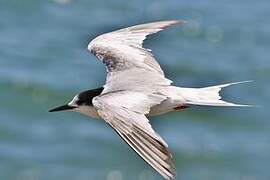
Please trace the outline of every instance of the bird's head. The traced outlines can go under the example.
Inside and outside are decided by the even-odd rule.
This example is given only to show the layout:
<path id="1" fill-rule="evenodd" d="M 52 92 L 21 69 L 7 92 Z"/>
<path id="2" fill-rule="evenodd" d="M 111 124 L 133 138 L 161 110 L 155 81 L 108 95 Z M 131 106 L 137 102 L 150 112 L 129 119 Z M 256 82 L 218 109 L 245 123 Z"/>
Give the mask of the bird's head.
<path id="1" fill-rule="evenodd" d="M 97 88 L 99 89 L 88 90 L 80 93 L 74 96 L 74 98 L 68 103 L 64 105 L 60 106 L 57 107 L 50 110 L 49 111 L 49 112 L 66 111 L 80 111 L 81 108 L 86 107 L 93 107 L 92 100 L 94 97 L 98 96 L 102 92 L 103 88 Z"/>
<path id="2" fill-rule="evenodd" d="M 48 111 L 50 112 L 65 111 L 73 111 L 78 108 L 84 103 L 81 102 L 83 101 L 79 99 L 79 94 L 78 94 L 68 103 L 64 105 L 60 106 L 59 106 Z"/>

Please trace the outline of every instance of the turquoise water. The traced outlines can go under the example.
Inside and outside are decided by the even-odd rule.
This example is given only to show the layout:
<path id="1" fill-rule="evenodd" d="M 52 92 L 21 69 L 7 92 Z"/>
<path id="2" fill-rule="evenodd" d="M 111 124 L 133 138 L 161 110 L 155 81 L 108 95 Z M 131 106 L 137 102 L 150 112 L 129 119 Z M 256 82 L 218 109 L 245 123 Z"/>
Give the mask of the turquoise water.
<path id="1" fill-rule="evenodd" d="M 104 85 L 105 69 L 86 49 L 88 42 L 97 35 L 125 26 L 157 20 L 176 19 L 184 19 L 190 21 L 187 25 L 174 27 L 152 37 L 146 42 L 146 46 L 152 49 L 167 75 L 178 86 L 198 87 L 242 80 L 254 80 L 254 82 L 229 88 L 223 93 L 226 98 L 238 102 L 261 105 L 257 108 L 220 108 L 198 107 L 153 118 L 152 124 L 168 143 L 175 160 L 178 173 L 177 179 L 194 180 L 270 180 L 270 125 L 269 116 L 270 86 L 269 82 L 270 72 L 269 50 L 270 46 L 270 0 L 250 1 L 233 0 L 221 1 L 168 1 L 118 0 L 108 2 L 104 0 L 95 1 L 79 0 L 0 0 L 0 7 L 0 152 L 0 180 L 88 180 L 93 179 L 116 180 L 150 180 L 162 178 L 128 148 L 110 128 L 102 121 L 96 121 L 75 113 L 47 113 L 48 109 L 67 102 L 78 92 Z"/>

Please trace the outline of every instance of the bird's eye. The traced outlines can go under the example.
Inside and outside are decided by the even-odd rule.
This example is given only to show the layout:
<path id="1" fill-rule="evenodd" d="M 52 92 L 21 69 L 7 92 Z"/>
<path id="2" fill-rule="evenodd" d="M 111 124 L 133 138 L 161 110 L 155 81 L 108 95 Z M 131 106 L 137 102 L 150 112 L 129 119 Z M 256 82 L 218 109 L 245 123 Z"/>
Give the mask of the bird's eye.
<path id="1" fill-rule="evenodd" d="M 76 103 L 78 105 L 83 105 L 83 101 L 79 100 L 77 100 Z"/>

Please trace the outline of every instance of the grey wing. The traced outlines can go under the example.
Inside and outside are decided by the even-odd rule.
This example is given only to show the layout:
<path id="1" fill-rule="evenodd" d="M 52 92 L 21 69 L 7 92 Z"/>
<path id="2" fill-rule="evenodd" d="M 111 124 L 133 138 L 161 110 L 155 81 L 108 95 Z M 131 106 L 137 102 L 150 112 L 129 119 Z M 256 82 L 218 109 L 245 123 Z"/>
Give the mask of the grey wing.
<path id="1" fill-rule="evenodd" d="M 124 71 L 131 70 L 133 71 L 128 75 L 129 77 L 133 76 L 129 84 L 144 80 L 149 86 L 149 82 L 152 81 L 161 82 L 161 85 L 167 85 L 171 83 L 171 81 L 165 78 L 162 70 L 160 66 L 155 59 L 149 50 L 142 47 L 144 39 L 149 35 L 160 31 L 164 29 L 169 26 L 185 22 L 180 20 L 174 20 L 170 21 L 163 21 L 144 24 L 129 27 L 115 31 L 105 34 L 99 36 L 90 42 L 88 49 L 104 63 L 108 72 L 107 77 L 107 83 L 111 83 L 109 82 L 116 79 L 121 79 L 123 82 L 128 74 Z M 138 76 L 138 74 L 144 74 L 143 77 Z M 150 79 L 155 75 L 157 77 L 154 79 Z M 110 84 L 110 86 L 115 86 L 117 85 Z M 106 92 L 106 86 L 105 89 Z"/>
<path id="2" fill-rule="evenodd" d="M 149 111 L 148 107 L 159 102 L 158 97 L 147 97 L 143 94 L 131 92 L 120 92 L 116 93 L 112 93 L 95 98 L 94 97 L 93 104 L 97 109 L 100 116 L 118 133 L 121 138 L 151 166 L 166 179 L 174 179 L 176 174 L 174 165 L 172 161 L 172 156 L 168 150 L 166 142 L 153 130 L 148 120 L 143 113 Z M 125 105 L 119 104 L 124 98 L 128 101 L 125 96 L 130 96 L 131 100 L 138 99 L 133 103 L 130 101 L 124 104 Z"/>

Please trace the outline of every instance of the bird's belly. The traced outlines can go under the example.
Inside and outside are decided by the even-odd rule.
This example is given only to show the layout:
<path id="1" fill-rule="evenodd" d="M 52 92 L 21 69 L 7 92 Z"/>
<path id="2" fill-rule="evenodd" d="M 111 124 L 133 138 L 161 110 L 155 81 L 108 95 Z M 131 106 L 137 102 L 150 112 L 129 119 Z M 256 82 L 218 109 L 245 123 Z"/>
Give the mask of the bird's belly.
<path id="1" fill-rule="evenodd" d="M 189 107 L 189 106 L 183 103 L 172 101 L 174 100 L 169 99 L 162 102 L 162 103 L 155 106 L 151 107 L 149 114 L 146 116 L 154 116 L 159 115 L 170 112 L 174 111 L 178 111 Z"/>
<path id="2" fill-rule="evenodd" d="M 152 107 L 151 108 L 149 114 L 146 115 L 149 116 L 155 116 L 163 114 L 174 111 L 178 111 L 187 108 L 188 106 L 183 103 L 176 102 L 171 100 L 172 99 L 169 99 L 164 101 L 160 104 L 156 105 Z M 95 107 L 91 106 L 84 106 L 86 107 L 81 107 L 78 109 L 76 111 L 81 113 L 85 115 L 96 119 L 100 119 L 101 117 L 99 116 L 97 111 Z"/>

